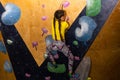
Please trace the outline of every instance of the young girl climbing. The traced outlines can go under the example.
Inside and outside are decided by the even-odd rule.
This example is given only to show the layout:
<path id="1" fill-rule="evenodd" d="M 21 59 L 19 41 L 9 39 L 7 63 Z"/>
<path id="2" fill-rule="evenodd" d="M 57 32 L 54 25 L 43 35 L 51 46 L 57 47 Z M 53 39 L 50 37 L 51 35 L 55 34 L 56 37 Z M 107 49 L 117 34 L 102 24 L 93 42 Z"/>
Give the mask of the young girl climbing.
<path id="1" fill-rule="evenodd" d="M 54 17 L 52 25 L 52 36 L 54 40 L 59 41 L 63 41 L 64 43 L 65 39 L 65 33 L 69 27 L 70 26 L 68 22 L 67 16 L 66 15 L 66 11 L 62 10 L 58 10 L 54 13 Z"/>
<path id="2" fill-rule="evenodd" d="M 54 59 L 54 56 L 59 54 L 56 52 L 59 51 L 63 53 L 67 58 L 68 56 L 68 65 L 69 75 L 71 78 L 72 74 L 72 70 L 74 58 L 73 54 L 71 52 L 68 47 L 65 43 L 65 34 L 67 30 L 68 30 L 70 25 L 69 26 L 67 15 L 65 10 L 61 9 L 55 11 L 53 20 L 52 25 L 52 37 L 54 41 L 53 41 L 51 45 L 47 46 L 47 52 L 48 56 L 51 60 L 53 64 L 57 64 L 56 63 Z"/>

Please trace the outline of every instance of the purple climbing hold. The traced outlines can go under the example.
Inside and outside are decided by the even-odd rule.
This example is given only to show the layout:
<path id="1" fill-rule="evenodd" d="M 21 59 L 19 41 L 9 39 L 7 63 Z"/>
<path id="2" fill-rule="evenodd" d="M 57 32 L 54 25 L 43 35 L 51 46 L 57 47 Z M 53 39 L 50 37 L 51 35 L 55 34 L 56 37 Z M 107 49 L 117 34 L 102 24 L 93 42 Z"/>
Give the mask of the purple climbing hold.
<path id="1" fill-rule="evenodd" d="M 32 43 L 33 47 L 39 46 L 38 45 L 38 41 L 37 43 L 36 41 Z"/>
<path id="2" fill-rule="evenodd" d="M 42 16 L 42 20 L 45 21 L 47 18 L 47 16 Z"/>
<path id="3" fill-rule="evenodd" d="M 69 6 L 70 4 L 70 2 L 66 1 L 63 3 L 63 7 L 65 8 Z"/>
<path id="4" fill-rule="evenodd" d="M 25 76 L 29 78 L 30 76 L 31 78 L 31 74 L 27 73 L 25 73 Z"/>
<path id="5" fill-rule="evenodd" d="M 74 59 L 79 61 L 80 59 L 80 57 L 78 56 L 74 56 Z"/>
<path id="6" fill-rule="evenodd" d="M 44 78 L 46 79 L 44 80 L 50 80 L 51 77 L 49 76 Z"/>
<path id="7" fill-rule="evenodd" d="M 36 41 L 34 42 L 32 42 L 33 49 L 34 47 L 37 51 L 38 42 Z"/>
<path id="8" fill-rule="evenodd" d="M 45 28 L 40 29 L 42 30 L 42 37 L 43 35 L 48 33 L 48 30 Z"/>
<path id="9" fill-rule="evenodd" d="M 45 6 L 46 5 L 42 4 L 42 8 L 45 8 Z"/>

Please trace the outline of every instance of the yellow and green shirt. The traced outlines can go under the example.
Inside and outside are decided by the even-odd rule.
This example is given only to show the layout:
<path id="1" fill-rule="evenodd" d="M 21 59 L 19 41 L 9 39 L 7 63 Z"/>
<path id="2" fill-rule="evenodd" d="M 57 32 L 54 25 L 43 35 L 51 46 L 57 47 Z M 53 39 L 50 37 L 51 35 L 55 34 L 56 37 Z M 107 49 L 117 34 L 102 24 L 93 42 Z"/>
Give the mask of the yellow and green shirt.
<path id="1" fill-rule="evenodd" d="M 52 24 L 52 36 L 54 40 L 56 40 L 60 40 L 60 42 L 63 37 L 63 40 L 65 40 L 65 34 L 66 28 L 67 30 L 69 26 L 68 22 L 64 21 L 61 21 L 61 31 L 62 38 L 60 37 L 59 22 L 57 20 L 55 23 L 55 29 L 54 28 L 54 24 Z M 56 30 L 56 39 L 55 38 L 55 32 Z"/>

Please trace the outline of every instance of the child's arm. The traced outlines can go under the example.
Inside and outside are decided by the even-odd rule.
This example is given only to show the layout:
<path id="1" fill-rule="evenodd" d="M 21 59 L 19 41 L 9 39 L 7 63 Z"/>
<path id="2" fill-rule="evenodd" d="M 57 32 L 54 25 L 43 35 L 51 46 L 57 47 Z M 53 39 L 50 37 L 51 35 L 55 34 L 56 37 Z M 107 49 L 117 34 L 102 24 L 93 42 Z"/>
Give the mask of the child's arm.
<path id="1" fill-rule="evenodd" d="M 69 17 L 67 16 L 66 15 L 65 21 L 68 22 L 69 21 Z"/>

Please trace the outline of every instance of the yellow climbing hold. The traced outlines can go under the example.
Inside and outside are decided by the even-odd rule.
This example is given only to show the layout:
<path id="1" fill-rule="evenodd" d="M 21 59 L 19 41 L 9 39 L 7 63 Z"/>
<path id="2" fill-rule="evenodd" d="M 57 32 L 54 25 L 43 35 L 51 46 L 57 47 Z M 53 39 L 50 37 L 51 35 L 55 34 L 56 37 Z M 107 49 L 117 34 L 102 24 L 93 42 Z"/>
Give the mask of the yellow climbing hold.
<path id="1" fill-rule="evenodd" d="M 86 80 L 92 80 L 91 77 L 87 77 L 89 78 Z"/>

